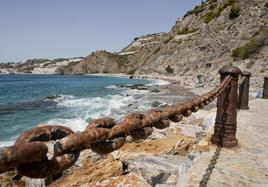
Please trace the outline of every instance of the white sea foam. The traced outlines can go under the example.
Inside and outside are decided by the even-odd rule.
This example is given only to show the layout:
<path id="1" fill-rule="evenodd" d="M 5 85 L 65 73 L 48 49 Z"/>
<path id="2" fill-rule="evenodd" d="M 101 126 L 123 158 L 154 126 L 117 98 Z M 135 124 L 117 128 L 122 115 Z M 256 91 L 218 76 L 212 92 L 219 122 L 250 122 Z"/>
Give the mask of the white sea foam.
<path id="1" fill-rule="evenodd" d="M 154 86 L 158 85 L 158 86 L 170 84 L 170 82 L 165 80 L 157 79 L 152 80 L 152 83 L 146 84 L 146 86 Z"/>
<path id="2" fill-rule="evenodd" d="M 76 97 L 72 95 L 67 95 L 61 94 L 63 95 L 55 95 L 55 98 L 52 99 L 48 98 L 44 99 L 44 101 L 50 101 L 59 102 L 65 100 L 72 99 Z M 53 95 L 52 97 L 54 97 Z"/>
<path id="3" fill-rule="evenodd" d="M 113 116 L 111 117 L 120 116 L 116 115 L 112 116 L 113 111 L 117 111 L 124 107 L 128 106 L 129 104 L 134 102 L 134 97 L 129 94 L 124 94 L 122 93 L 118 95 L 110 95 L 103 97 L 95 97 L 81 98 L 69 97 L 69 99 L 62 100 L 58 102 L 58 107 L 66 107 L 69 112 L 70 116 L 66 120 L 66 116 L 60 116 L 46 122 L 46 124 L 53 125 L 57 124 L 66 126 L 70 128 L 75 131 L 83 131 L 88 123 L 85 121 L 89 119 L 94 119 L 104 117 Z"/>
<path id="4" fill-rule="evenodd" d="M 10 140 L 8 141 L 0 141 L 0 147 L 9 146 L 13 145 L 15 142 L 15 140 Z"/>
<path id="5" fill-rule="evenodd" d="M 74 99 L 76 97 L 72 95 L 61 95 L 57 98 L 53 100 L 56 102 L 60 102 L 66 100 Z"/>
<path id="6" fill-rule="evenodd" d="M 72 99 L 64 100 L 58 103 L 58 106 L 67 107 L 86 107 L 89 109 L 96 110 L 104 108 L 113 108 L 117 109 L 125 105 L 131 100 L 133 100 L 133 97 L 129 96 L 115 95 L 109 95 L 105 97 L 97 97 L 79 98 L 74 98 Z"/>
<path id="7" fill-rule="evenodd" d="M 108 85 L 110 86 L 106 86 L 105 88 L 112 89 L 118 89 L 120 88 L 116 85 Z"/>
<path id="8" fill-rule="evenodd" d="M 69 119 L 59 119 L 61 118 L 57 119 L 58 118 L 50 120 L 45 124 L 50 125 L 62 125 L 70 128 L 74 131 L 76 132 L 77 131 L 81 131 L 85 130 L 86 125 L 87 127 L 87 123 L 84 119 L 77 117 L 79 118 Z"/>

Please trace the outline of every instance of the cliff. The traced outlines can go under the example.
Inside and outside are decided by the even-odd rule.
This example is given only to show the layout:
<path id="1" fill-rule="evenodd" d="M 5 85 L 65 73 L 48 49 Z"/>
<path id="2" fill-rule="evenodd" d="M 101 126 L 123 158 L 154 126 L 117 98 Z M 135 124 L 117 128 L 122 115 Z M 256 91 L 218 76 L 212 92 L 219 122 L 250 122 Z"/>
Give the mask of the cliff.
<path id="1" fill-rule="evenodd" d="M 64 72 L 68 74 L 72 74 L 73 73 L 77 74 L 94 73 L 113 73 L 124 72 L 124 67 L 126 67 L 128 63 L 128 58 L 124 55 L 120 55 L 112 53 L 105 51 L 97 51 L 92 53 L 83 60 L 77 63 L 73 63 L 66 67 Z"/>
<path id="2" fill-rule="evenodd" d="M 163 33 L 147 35 L 137 38 L 121 51 L 115 54 L 105 52 L 97 52 L 90 55 L 83 61 L 77 64 L 68 66 L 66 73 L 114 73 L 141 74 L 166 75 L 175 78 L 192 76 L 202 84 L 206 84 L 214 82 L 215 77 L 220 66 L 228 63 L 232 63 L 238 66 L 243 70 L 247 70 L 253 73 L 253 77 L 252 82 L 254 86 L 260 87 L 263 81 L 259 80 L 268 72 L 268 59 L 267 55 L 268 49 L 268 3 L 263 0 L 209 0 L 199 5 L 192 10 L 187 12 L 183 18 L 178 18 L 175 24 L 168 33 Z"/>

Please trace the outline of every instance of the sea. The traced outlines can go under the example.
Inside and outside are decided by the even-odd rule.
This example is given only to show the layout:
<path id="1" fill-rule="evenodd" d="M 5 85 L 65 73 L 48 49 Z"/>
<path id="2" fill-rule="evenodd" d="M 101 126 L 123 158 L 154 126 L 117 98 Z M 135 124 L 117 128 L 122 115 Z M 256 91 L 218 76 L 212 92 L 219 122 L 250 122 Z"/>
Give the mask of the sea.
<path id="1" fill-rule="evenodd" d="M 22 132 L 40 125 L 61 125 L 69 127 L 74 131 L 83 131 L 90 120 L 105 117 L 112 117 L 118 120 L 122 120 L 127 113 L 135 111 L 144 111 L 151 107 L 151 103 L 149 90 L 145 89 L 134 89 L 129 87 L 137 85 L 148 87 L 167 84 L 169 82 L 162 80 L 131 79 L 124 77 L 99 76 L 87 75 L 32 75 L 0 75 L 0 147 L 12 145 L 16 139 Z"/>

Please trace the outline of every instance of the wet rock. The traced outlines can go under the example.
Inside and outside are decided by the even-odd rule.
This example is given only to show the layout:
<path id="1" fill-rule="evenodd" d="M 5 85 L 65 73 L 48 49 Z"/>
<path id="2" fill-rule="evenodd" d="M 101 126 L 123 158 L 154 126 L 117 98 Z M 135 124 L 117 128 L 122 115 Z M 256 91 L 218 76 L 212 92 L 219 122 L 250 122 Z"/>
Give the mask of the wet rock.
<path id="1" fill-rule="evenodd" d="M 132 85 L 118 85 L 119 88 L 126 88 L 130 89 L 143 90 L 148 90 L 148 88 L 143 84 L 134 84 Z"/>
<path id="2" fill-rule="evenodd" d="M 157 184 L 161 184 L 166 182 L 169 177 L 169 176 L 168 174 L 164 172 L 160 172 L 158 175 L 151 177 L 151 178 L 150 182 L 151 186 L 156 186 Z"/>
<path id="3" fill-rule="evenodd" d="M 157 93 L 162 92 L 157 89 L 153 89 L 151 90 L 150 91 L 150 92 Z"/>
<path id="4" fill-rule="evenodd" d="M 155 108 L 160 106 L 162 104 L 160 102 L 156 101 L 155 101 L 151 103 L 151 107 L 155 107 Z"/>
<path id="5" fill-rule="evenodd" d="M 60 95 L 50 95 L 52 96 L 47 96 L 43 99 L 46 99 L 51 100 L 56 99 L 60 97 Z"/>

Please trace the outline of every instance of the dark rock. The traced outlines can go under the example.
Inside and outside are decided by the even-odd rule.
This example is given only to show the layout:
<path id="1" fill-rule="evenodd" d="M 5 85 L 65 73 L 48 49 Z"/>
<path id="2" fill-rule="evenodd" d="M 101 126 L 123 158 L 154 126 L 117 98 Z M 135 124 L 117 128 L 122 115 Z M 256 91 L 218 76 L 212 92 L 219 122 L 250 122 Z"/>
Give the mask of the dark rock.
<path id="1" fill-rule="evenodd" d="M 46 96 L 45 99 L 47 99 L 51 100 L 61 97 L 58 95 L 52 95 L 50 96 Z"/>
<path id="2" fill-rule="evenodd" d="M 153 175 L 150 181 L 149 179 L 149 183 L 153 186 L 156 186 L 156 184 L 162 184 L 166 182 L 169 176 L 168 174 L 164 172 L 160 172 L 158 175 L 154 176 Z"/>
<path id="3" fill-rule="evenodd" d="M 160 91 L 156 89 L 152 89 L 152 90 L 149 91 L 155 93 L 161 92 Z"/>
<path id="4" fill-rule="evenodd" d="M 158 107 L 162 104 L 160 102 L 156 101 L 155 101 L 151 103 L 151 107 Z"/>
<path id="5" fill-rule="evenodd" d="M 144 90 L 148 90 L 148 88 L 143 84 L 135 84 L 133 85 L 118 85 L 119 88 L 126 88 L 131 89 Z"/>

